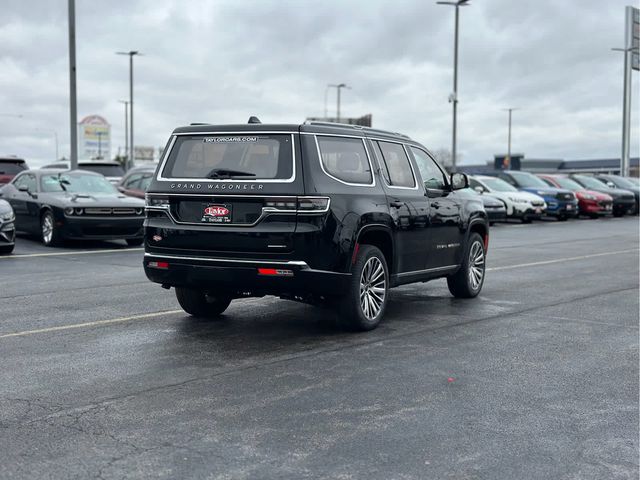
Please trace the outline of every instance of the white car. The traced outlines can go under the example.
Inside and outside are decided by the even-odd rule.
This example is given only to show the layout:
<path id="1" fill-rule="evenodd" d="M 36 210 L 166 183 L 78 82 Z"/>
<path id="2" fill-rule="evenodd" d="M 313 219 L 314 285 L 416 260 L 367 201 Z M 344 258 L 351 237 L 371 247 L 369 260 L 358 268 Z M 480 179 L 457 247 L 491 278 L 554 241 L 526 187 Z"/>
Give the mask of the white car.
<path id="1" fill-rule="evenodd" d="M 528 223 L 532 220 L 541 218 L 545 211 L 547 206 L 543 198 L 535 194 L 518 190 L 503 180 L 496 177 L 486 176 L 474 176 L 469 178 L 471 188 L 482 194 L 487 194 L 504 202 L 507 210 L 507 218 L 514 218 L 519 219 L 524 223 Z"/>

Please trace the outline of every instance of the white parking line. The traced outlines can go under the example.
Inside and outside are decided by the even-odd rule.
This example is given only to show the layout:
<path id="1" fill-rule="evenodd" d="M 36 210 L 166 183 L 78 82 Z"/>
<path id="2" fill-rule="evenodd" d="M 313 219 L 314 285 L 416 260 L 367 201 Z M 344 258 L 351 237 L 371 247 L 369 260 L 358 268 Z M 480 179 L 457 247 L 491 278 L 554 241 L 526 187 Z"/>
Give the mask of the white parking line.
<path id="1" fill-rule="evenodd" d="M 629 250 L 624 250 L 592 254 L 573 257 L 568 257 L 536 262 L 503 266 L 488 268 L 485 270 L 490 271 L 498 271 L 519 268 L 560 263 L 604 256 L 608 256 L 639 251 L 638 249 L 627 249 Z"/>
<path id="2" fill-rule="evenodd" d="M 143 251 L 145 248 L 121 248 L 119 249 L 88 250 L 82 251 L 72 251 L 44 253 L 26 254 L 22 254 L 3 256 L 0 257 L 0 260 L 16 259 L 21 258 L 46 257 L 55 256 L 77 255 L 96 254 L 104 253 L 125 252 L 134 252 Z"/>
<path id="3" fill-rule="evenodd" d="M 112 319 L 103 320 L 58 326 L 11 333 L 0 335 L 0 339 L 4 338 L 25 336 L 43 333 L 54 332 L 80 328 L 85 327 L 89 327 L 119 323 L 135 320 L 143 319 L 158 316 L 165 316 L 180 313 L 184 314 L 184 310 L 170 310 L 164 311 L 129 316 Z"/>

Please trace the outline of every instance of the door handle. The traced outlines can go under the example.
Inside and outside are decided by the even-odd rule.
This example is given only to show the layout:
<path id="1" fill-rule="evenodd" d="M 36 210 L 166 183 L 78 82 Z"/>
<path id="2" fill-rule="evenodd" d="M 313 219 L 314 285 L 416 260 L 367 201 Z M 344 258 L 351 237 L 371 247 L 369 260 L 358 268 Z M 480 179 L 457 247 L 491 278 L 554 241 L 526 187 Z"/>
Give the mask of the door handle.
<path id="1" fill-rule="evenodd" d="M 392 201 L 391 203 L 390 201 L 390 206 L 396 208 L 400 208 L 404 206 L 405 204 L 404 202 L 396 201 Z"/>

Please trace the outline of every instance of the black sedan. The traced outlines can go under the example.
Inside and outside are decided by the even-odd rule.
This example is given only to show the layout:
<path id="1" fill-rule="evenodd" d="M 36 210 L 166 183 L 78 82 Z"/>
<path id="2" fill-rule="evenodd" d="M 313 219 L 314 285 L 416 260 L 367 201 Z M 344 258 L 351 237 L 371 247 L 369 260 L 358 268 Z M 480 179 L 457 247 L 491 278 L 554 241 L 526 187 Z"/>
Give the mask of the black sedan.
<path id="1" fill-rule="evenodd" d="M 12 253 L 15 243 L 15 224 L 14 222 L 15 218 L 13 210 L 10 204 L 4 200 L 0 200 L 0 254 Z"/>
<path id="2" fill-rule="evenodd" d="M 125 239 L 129 245 L 140 245 L 143 240 L 144 200 L 123 196 L 103 175 L 81 170 L 69 171 L 45 169 L 45 170 L 25 171 L 16 176 L 13 181 L 2 189 L 1 196 L 12 205 L 16 218 L 16 230 L 27 233 L 39 235 L 45 245 L 52 246 L 58 245 L 65 239 L 97 239 L 102 240 Z"/>
<path id="3" fill-rule="evenodd" d="M 458 190 L 459 194 L 480 199 L 483 203 L 490 224 L 493 225 L 495 222 L 506 221 L 507 215 L 507 209 L 505 204 L 500 200 L 494 197 L 489 194 L 485 194 L 470 188 Z"/>
<path id="4" fill-rule="evenodd" d="M 613 198 L 613 215 L 619 217 L 634 211 L 636 203 L 634 193 L 625 189 L 615 188 L 611 188 L 604 183 L 592 176 L 579 174 L 573 174 L 569 177 L 587 189 L 607 194 Z"/>

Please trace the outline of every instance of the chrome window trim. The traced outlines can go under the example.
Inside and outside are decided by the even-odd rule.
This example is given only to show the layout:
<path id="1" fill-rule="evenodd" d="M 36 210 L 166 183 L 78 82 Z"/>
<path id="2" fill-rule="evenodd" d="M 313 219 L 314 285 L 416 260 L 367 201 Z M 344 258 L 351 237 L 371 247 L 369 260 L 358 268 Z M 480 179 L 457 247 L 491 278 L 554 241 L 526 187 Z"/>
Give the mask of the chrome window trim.
<path id="1" fill-rule="evenodd" d="M 364 137 L 343 135 L 334 135 L 314 134 L 314 138 L 319 161 L 321 169 L 325 175 L 338 182 L 350 186 L 371 188 L 376 187 L 375 174 L 370 154 L 367 147 Z M 370 169 L 372 183 L 355 183 L 342 180 L 334 176 L 327 171 L 324 166 L 318 140 L 318 136 L 338 136 L 361 141 L 363 145 Z"/>
<path id="2" fill-rule="evenodd" d="M 419 183 L 417 179 L 413 165 L 411 156 L 409 154 L 405 143 L 398 141 L 383 139 L 373 138 L 372 141 L 380 141 L 390 143 L 394 143 L 402 145 L 403 148 L 408 159 L 414 182 L 414 186 L 412 187 L 398 186 L 390 185 L 387 181 L 384 175 L 381 176 L 386 187 L 390 188 L 408 190 L 419 190 Z M 374 148 L 374 154 L 378 163 L 379 169 L 383 169 L 380 161 L 384 161 L 384 159 L 378 159 Z"/>
<path id="3" fill-rule="evenodd" d="M 193 183 L 197 182 L 204 183 L 228 183 L 232 182 L 247 183 L 295 183 L 297 171 L 296 167 L 297 161 L 295 136 L 297 132 L 279 131 L 268 131 L 252 132 L 248 131 L 238 132 L 217 132 L 196 132 L 174 133 L 169 146 L 163 154 L 163 158 L 157 172 L 156 180 L 162 182 L 180 182 Z M 292 176 L 287 179 L 246 179 L 242 178 L 226 179 L 190 178 L 170 178 L 162 176 L 170 154 L 174 147 L 178 136 L 226 135 L 251 135 L 252 133 L 289 135 L 291 137 L 292 159 L 293 165 Z"/>
<path id="4" fill-rule="evenodd" d="M 144 257 L 147 258 L 173 259 L 180 260 L 191 260 L 208 262 L 231 263 L 265 265 L 298 266 L 302 268 L 309 268 L 307 263 L 303 261 L 290 261 L 262 260 L 257 259 L 253 260 L 222 258 L 200 257 L 166 255 L 159 253 L 145 252 Z"/>

